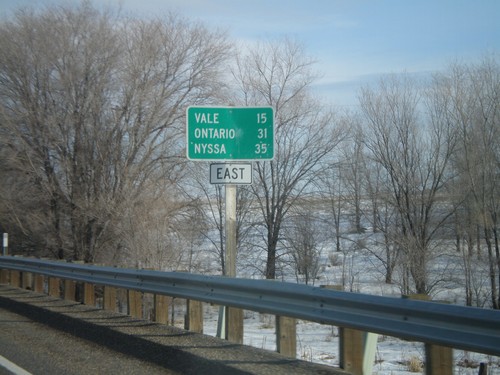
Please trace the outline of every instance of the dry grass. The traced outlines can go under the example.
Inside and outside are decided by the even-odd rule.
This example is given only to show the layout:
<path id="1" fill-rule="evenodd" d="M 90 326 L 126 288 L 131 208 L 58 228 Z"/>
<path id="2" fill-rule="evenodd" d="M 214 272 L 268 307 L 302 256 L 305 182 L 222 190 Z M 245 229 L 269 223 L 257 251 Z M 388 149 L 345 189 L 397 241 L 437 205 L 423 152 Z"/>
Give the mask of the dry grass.
<path id="1" fill-rule="evenodd" d="M 413 356 L 407 361 L 407 367 L 408 371 L 412 372 L 416 372 L 420 373 L 422 371 L 423 365 L 423 364 L 419 357 Z"/>

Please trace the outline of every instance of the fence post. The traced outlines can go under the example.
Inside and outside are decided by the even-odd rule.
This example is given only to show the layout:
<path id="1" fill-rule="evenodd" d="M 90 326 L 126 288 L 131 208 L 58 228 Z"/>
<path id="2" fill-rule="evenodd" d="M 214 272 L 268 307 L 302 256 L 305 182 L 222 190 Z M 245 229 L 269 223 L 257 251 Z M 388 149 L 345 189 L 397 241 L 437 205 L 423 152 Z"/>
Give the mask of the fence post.
<path id="1" fill-rule="evenodd" d="M 190 331 L 199 333 L 203 333 L 203 309 L 202 302 L 193 300 L 187 300 L 186 303 L 185 329 Z"/>
<path id="2" fill-rule="evenodd" d="M 453 375 L 453 353 L 452 348 L 436 345 L 425 343 L 425 373 L 429 375 Z M 424 294 L 411 294 L 413 295 L 403 296 L 403 298 L 415 299 L 416 300 L 431 301 L 431 297 Z M 439 303 L 437 300 L 433 303 Z M 442 301 L 443 304 L 448 302 Z"/>
<path id="3" fill-rule="evenodd" d="M 277 352 L 278 352 L 288 357 L 296 358 L 297 349 L 296 348 L 297 339 L 296 338 L 296 319 L 287 317 L 276 316 L 276 338 Z"/>
<path id="4" fill-rule="evenodd" d="M 171 301 L 171 298 L 164 295 L 160 295 L 156 294 L 154 296 L 154 320 L 155 322 L 168 325 L 168 318 L 169 298 Z"/>

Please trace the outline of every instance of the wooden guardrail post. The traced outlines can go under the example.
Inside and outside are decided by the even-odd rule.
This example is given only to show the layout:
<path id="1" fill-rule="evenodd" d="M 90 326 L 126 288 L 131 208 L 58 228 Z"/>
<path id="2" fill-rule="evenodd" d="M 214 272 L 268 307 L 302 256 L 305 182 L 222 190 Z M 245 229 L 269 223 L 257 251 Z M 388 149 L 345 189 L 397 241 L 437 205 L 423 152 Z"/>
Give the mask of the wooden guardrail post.
<path id="1" fill-rule="evenodd" d="M 185 329 L 190 331 L 199 333 L 203 333 L 203 309 L 202 302 L 194 300 L 187 300 L 186 303 Z"/>
<path id="2" fill-rule="evenodd" d="M 87 283 L 83 283 L 83 302 L 85 305 L 89 305 L 93 306 L 96 304 L 95 293 L 95 289 L 94 284 Z"/>
<path id="3" fill-rule="evenodd" d="M 164 295 L 160 295 L 156 294 L 154 296 L 154 321 L 158 323 L 164 324 L 168 325 L 168 317 L 169 303 L 169 299 L 171 302 L 171 297 L 168 297 Z"/>
<path id="4" fill-rule="evenodd" d="M 241 344 L 243 343 L 243 330 L 244 332 L 243 323 L 243 310 L 239 308 L 231 307 L 227 306 L 225 311 L 226 315 L 225 319 L 226 331 L 226 340 L 236 343 Z"/>
<path id="5" fill-rule="evenodd" d="M 0 269 L 0 284 L 9 284 L 9 277 L 10 273 L 9 270 L 5 269 Z"/>
<path id="6" fill-rule="evenodd" d="M 378 338 L 378 334 L 343 327 L 339 327 L 339 357 L 340 367 L 354 375 L 365 375 L 372 374 L 372 370 L 375 358 L 376 347 Z"/>
<path id="7" fill-rule="evenodd" d="M 64 299 L 67 300 L 71 301 L 75 301 L 76 297 L 76 283 L 74 280 L 66 279 L 64 281 Z"/>
<path id="8" fill-rule="evenodd" d="M 276 316 L 276 340 L 277 352 L 278 352 L 288 357 L 296 358 L 297 345 L 296 330 L 296 319 L 287 317 Z"/>
<path id="9" fill-rule="evenodd" d="M 22 288 L 25 289 L 32 290 L 33 288 L 33 274 L 29 272 L 22 272 Z"/>
<path id="10" fill-rule="evenodd" d="M 72 301 L 76 300 L 76 282 L 73 280 L 65 279 L 64 282 L 64 299 L 69 300 L 67 301 Z"/>
<path id="11" fill-rule="evenodd" d="M 34 281 L 34 291 L 38 293 L 43 293 L 44 291 L 44 275 L 40 274 L 35 274 Z"/>
<path id="12" fill-rule="evenodd" d="M 55 297 L 60 298 L 60 278 L 50 277 L 48 279 L 48 295 L 52 297 Z"/>
<path id="13" fill-rule="evenodd" d="M 142 307 L 142 292 L 133 290 L 128 290 L 127 307 L 127 311 L 128 315 L 129 315 L 136 318 L 141 318 L 141 320 L 143 316 Z"/>
<path id="14" fill-rule="evenodd" d="M 452 348 L 447 347 L 425 343 L 425 353 L 426 357 L 425 362 L 425 373 L 431 375 L 453 375 L 453 357 Z"/>
<path id="15" fill-rule="evenodd" d="M 219 315 L 217 331 L 217 337 L 239 344 L 243 344 L 243 334 L 244 330 L 243 319 L 243 309 L 227 306 L 221 306 L 219 310 Z"/>
<path id="16" fill-rule="evenodd" d="M 355 375 L 364 375 L 362 367 L 364 346 L 363 337 L 364 332 L 358 330 L 341 327 L 339 327 L 339 367 Z"/>
<path id="17" fill-rule="evenodd" d="M 425 373 L 428 375 L 453 375 L 453 352 L 452 348 L 425 343 Z M 423 294 L 413 294 L 403 297 L 418 300 L 431 301 L 430 296 Z M 438 300 L 433 303 L 440 303 Z M 447 303 L 443 301 L 442 303 Z"/>
<path id="18" fill-rule="evenodd" d="M 10 285 L 16 287 L 20 287 L 21 285 L 21 275 L 20 271 L 15 270 L 11 270 L 10 273 Z"/>
<path id="19" fill-rule="evenodd" d="M 111 287 L 111 286 L 106 285 L 104 286 L 103 299 L 103 306 L 104 310 L 115 311 L 116 311 L 117 301 L 117 291 L 115 287 Z"/>

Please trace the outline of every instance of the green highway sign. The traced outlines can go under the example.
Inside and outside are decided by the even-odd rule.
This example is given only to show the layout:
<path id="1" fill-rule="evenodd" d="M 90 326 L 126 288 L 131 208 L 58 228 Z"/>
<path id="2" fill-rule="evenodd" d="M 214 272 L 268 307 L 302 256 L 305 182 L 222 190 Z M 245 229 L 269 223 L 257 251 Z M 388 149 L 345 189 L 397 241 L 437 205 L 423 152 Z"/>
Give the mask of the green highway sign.
<path id="1" fill-rule="evenodd" d="M 226 160 L 230 161 L 237 160 L 255 161 L 262 160 L 272 160 L 274 156 L 274 111 L 272 107 L 217 107 L 191 106 L 187 108 L 186 151 L 188 159 L 195 160 Z"/>

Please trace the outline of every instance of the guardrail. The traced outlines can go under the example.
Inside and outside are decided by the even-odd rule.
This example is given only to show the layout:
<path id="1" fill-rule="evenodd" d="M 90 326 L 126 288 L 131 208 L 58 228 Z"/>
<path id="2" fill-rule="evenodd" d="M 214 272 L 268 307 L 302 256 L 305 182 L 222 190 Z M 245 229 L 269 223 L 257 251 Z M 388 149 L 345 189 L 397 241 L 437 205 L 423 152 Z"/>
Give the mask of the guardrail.
<path id="1" fill-rule="evenodd" d="M 285 317 L 295 318 L 367 332 L 371 332 L 434 345 L 438 345 L 497 356 L 500 356 L 500 311 L 405 299 L 358 294 L 302 285 L 264 280 L 253 280 L 172 272 L 164 272 L 149 270 L 125 269 L 7 256 L 1 256 L 0 261 L 0 269 L 14 270 L 26 273 L 45 275 L 51 278 L 57 278 L 175 297 L 250 310 Z"/>

